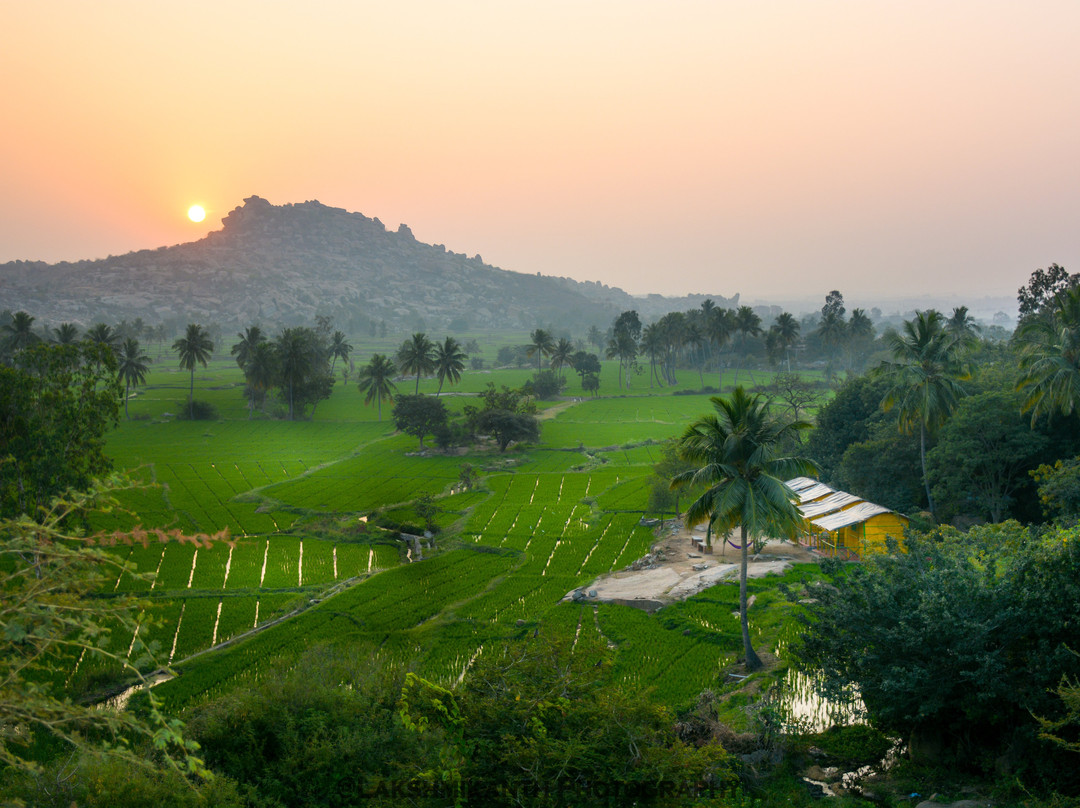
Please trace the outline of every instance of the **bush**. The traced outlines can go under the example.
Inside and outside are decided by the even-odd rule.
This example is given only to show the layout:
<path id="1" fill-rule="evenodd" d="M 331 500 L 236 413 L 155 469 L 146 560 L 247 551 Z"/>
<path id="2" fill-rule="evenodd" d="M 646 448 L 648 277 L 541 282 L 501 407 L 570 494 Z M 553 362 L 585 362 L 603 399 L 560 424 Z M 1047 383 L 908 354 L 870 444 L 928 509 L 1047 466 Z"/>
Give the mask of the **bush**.
<path id="1" fill-rule="evenodd" d="M 195 400 L 190 406 L 185 404 L 177 414 L 178 420 L 193 420 L 197 421 L 206 420 L 219 420 L 219 414 L 216 407 L 212 404 L 208 402 Z"/>

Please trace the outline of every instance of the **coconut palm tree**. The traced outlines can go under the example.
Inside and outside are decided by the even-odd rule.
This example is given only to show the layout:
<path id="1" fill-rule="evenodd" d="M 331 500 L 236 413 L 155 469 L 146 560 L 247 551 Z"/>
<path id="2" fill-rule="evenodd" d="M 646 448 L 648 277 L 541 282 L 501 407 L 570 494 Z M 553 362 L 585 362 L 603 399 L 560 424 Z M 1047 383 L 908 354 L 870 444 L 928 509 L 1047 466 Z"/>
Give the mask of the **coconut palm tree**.
<path id="1" fill-rule="evenodd" d="M 237 334 L 239 341 L 231 347 L 231 354 L 235 355 L 238 366 L 242 369 L 247 365 L 257 345 L 266 341 L 266 337 L 258 325 L 248 326 L 245 331 Z"/>
<path id="2" fill-rule="evenodd" d="M 657 322 L 646 326 L 642 329 L 641 350 L 650 357 L 650 387 L 654 387 L 653 382 L 654 378 L 660 387 L 664 386 L 657 369 L 658 359 L 663 353 L 665 349 L 663 331 Z"/>
<path id="3" fill-rule="evenodd" d="M 343 362 L 347 362 L 353 347 L 347 340 L 346 336 L 342 331 L 338 330 L 333 333 L 330 339 L 329 350 L 331 361 L 330 373 L 333 374 L 334 367 L 336 363 L 336 358 L 341 358 Z"/>
<path id="4" fill-rule="evenodd" d="M 541 369 L 543 356 L 551 354 L 555 346 L 555 342 L 550 333 L 543 329 L 537 329 L 530 333 L 530 343 L 528 347 L 528 356 L 532 356 L 536 353 L 538 364 L 538 373 Z"/>
<path id="5" fill-rule="evenodd" d="M 977 344 L 979 339 L 980 326 L 976 323 L 974 317 L 969 314 L 967 306 L 954 307 L 952 314 L 945 322 L 945 329 L 960 345 L 965 350 L 969 350 Z"/>
<path id="6" fill-rule="evenodd" d="M 143 352 L 137 339 L 130 337 L 123 342 L 118 358 L 118 377 L 125 383 L 125 394 L 124 399 L 125 417 L 130 420 L 128 409 L 128 401 L 130 389 L 144 383 L 151 358 Z"/>
<path id="7" fill-rule="evenodd" d="M 1056 411 L 1066 415 L 1075 412 L 1080 401 L 1080 287 L 1074 286 L 1058 293 L 1041 311 L 1022 320 L 1013 340 L 1020 346 L 1020 375 L 1016 388 L 1024 393 L 1023 410 L 1031 410 L 1033 422 L 1041 413 L 1049 415 Z"/>
<path id="8" fill-rule="evenodd" d="M 312 329 L 303 327 L 284 328 L 275 340 L 275 348 L 277 359 L 277 365 L 283 389 L 287 389 L 288 401 L 288 418 L 292 421 L 295 417 L 295 390 L 321 368 L 325 368 L 326 355 L 317 334 Z"/>
<path id="9" fill-rule="evenodd" d="M 423 332 L 418 332 L 402 344 L 398 351 L 396 359 L 396 366 L 404 373 L 416 373 L 416 379 L 415 394 L 418 394 L 419 381 L 422 374 L 434 372 L 435 366 L 434 352 L 435 347 Z"/>
<path id="10" fill-rule="evenodd" d="M 735 330 L 735 323 L 734 312 L 728 309 L 713 308 L 705 322 L 705 332 L 711 344 L 715 346 L 716 350 L 718 381 L 718 390 L 722 388 L 721 352 L 723 347 L 731 338 Z"/>
<path id="11" fill-rule="evenodd" d="M 707 340 L 701 329 L 693 318 L 687 318 L 686 325 L 683 335 L 683 345 L 689 348 L 690 360 L 697 365 L 699 372 L 699 383 L 704 389 L 703 370 L 702 366 L 704 357 L 701 349 Z"/>
<path id="12" fill-rule="evenodd" d="M 791 372 L 790 355 L 790 348 L 798 342 L 800 329 L 800 323 L 793 315 L 787 312 L 782 312 L 776 319 L 774 325 L 778 346 L 784 351 L 787 365 L 787 372 Z"/>
<path id="13" fill-rule="evenodd" d="M 876 335 L 876 331 L 872 321 L 860 307 L 852 310 L 851 315 L 846 325 L 847 342 L 850 353 L 850 368 L 861 368 L 865 358 L 866 351 Z"/>
<path id="14" fill-rule="evenodd" d="M 464 361 L 468 358 L 466 353 L 461 348 L 458 342 L 452 336 L 447 336 L 444 342 L 435 346 L 434 364 L 436 375 L 439 381 L 437 396 L 441 394 L 441 390 L 445 380 L 449 379 L 451 384 L 455 384 L 460 380 L 461 374 L 464 369 Z"/>
<path id="15" fill-rule="evenodd" d="M 193 323 L 187 326 L 185 335 L 174 341 L 173 350 L 177 352 L 180 366 L 190 372 L 191 378 L 189 396 L 189 418 L 194 418 L 193 394 L 194 382 L 194 371 L 196 364 L 201 364 L 205 369 L 214 349 L 213 342 L 201 325 Z M 105 330 L 108 326 L 100 324 Z"/>
<path id="16" fill-rule="evenodd" d="M 397 390 L 392 380 L 397 371 L 395 365 L 387 356 L 380 354 L 374 354 L 368 364 L 359 369 L 358 376 L 358 389 L 365 394 L 364 403 L 368 406 L 372 400 L 376 400 L 378 408 L 378 420 L 381 421 L 381 404 L 384 399 L 392 401 Z"/>
<path id="17" fill-rule="evenodd" d="M 10 322 L 0 326 L 0 331 L 3 335 L 3 348 L 5 353 L 12 354 L 41 341 L 41 337 L 33 331 L 33 323 L 35 318 L 24 311 L 18 311 L 13 314 Z"/>
<path id="18" fill-rule="evenodd" d="M 265 407 L 265 394 L 275 382 L 279 375 L 278 370 L 277 353 L 274 345 L 265 340 L 256 343 L 248 353 L 246 363 L 243 368 L 249 394 L 249 421 L 253 416 L 257 396 L 261 395 Z"/>
<path id="19" fill-rule="evenodd" d="M 901 332 L 889 332 L 884 340 L 894 361 L 883 362 L 873 370 L 874 375 L 887 379 L 891 383 L 882 401 L 884 411 L 897 407 L 899 430 L 905 434 L 919 433 L 923 481 L 929 510 L 933 514 L 934 506 L 926 470 L 926 440 L 949 418 L 965 391 L 959 382 L 971 378 L 958 341 L 945 331 L 943 315 L 933 309 L 917 313 L 914 320 L 905 321 Z"/>
<path id="20" fill-rule="evenodd" d="M 78 339 L 78 327 L 73 323 L 66 322 L 53 329 L 53 341 L 58 344 L 65 345 L 75 343 Z"/>
<path id="21" fill-rule="evenodd" d="M 553 346 L 550 353 L 550 366 L 553 371 L 561 370 L 564 366 L 568 365 L 575 351 L 574 345 L 572 341 L 566 338 L 560 338 Z"/>
<path id="22" fill-rule="evenodd" d="M 86 331 L 84 338 L 92 342 L 108 345 L 115 351 L 119 351 L 121 343 L 121 336 L 111 327 L 104 323 L 96 323 Z"/>
<path id="23" fill-rule="evenodd" d="M 817 473 L 814 463 L 806 458 L 779 454 L 791 434 L 810 427 L 808 422 L 773 419 L 769 410 L 769 399 L 761 394 L 752 395 L 738 386 L 729 398 L 711 397 L 715 413 L 701 417 L 686 429 L 679 441 L 679 456 L 695 467 L 674 475 L 671 488 L 703 486 L 705 490 L 689 507 L 686 513 L 686 525 L 706 523 L 724 537 L 738 525 L 741 539 L 740 590 L 740 617 L 747 670 L 761 668 L 761 662 L 751 645 L 747 611 L 747 581 L 748 547 L 752 540 L 768 536 L 794 537 L 802 521 L 793 502 L 794 494 L 782 481 L 797 476 Z"/>
<path id="24" fill-rule="evenodd" d="M 746 345 L 748 338 L 762 335 L 761 320 L 750 306 L 745 305 L 740 307 L 734 314 L 733 333 L 740 335 L 740 344 L 742 357 L 736 367 L 735 386 L 737 387 L 738 376 L 741 369 L 741 364 L 745 364 L 746 354 Z"/>

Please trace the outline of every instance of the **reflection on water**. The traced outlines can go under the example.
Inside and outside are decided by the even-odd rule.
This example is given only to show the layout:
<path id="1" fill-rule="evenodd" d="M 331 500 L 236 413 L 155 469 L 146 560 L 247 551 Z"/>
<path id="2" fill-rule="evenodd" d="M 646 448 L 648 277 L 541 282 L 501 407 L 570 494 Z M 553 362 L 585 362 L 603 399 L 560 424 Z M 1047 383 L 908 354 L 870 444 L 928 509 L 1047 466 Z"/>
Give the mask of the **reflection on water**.
<path id="1" fill-rule="evenodd" d="M 790 667 L 781 682 L 779 689 L 773 696 L 773 703 L 779 714 L 784 730 L 815 733 L 823 731 L 834 725 L 846 725 L 860 723 L 865 720 L 865 709 L 857 693 L 853 692 L 850 699 L 837 701 L 825 698 L 817 691 L 817 678 Z"/>
<path id="2" fill-rule="evenodd" d="M 791 667 L 786 672 L 772 698 L 772 704 L 779 714 L 781 724 L 786 731 L 815 733 L 824 731 L 834 725 L 843 726 L 865 722 L 865 708 L 857 691 L 853 687 L 849 698 L 840 700 L 828 699 L 821 695 L 818 687 L 819 681 L 817 676 Z M 781 641 L 775 649 L 776 656 L 785 657 L 787 641 Z"/>

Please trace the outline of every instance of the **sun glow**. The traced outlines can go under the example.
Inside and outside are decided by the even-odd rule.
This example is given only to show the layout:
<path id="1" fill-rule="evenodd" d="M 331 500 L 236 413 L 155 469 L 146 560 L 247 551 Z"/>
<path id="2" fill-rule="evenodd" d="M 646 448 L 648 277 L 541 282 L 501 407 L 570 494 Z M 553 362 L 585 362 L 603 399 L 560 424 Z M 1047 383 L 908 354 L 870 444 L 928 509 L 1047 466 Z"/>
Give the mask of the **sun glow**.
<path id="1" fill-rule="evenodd" d="M 202 222 L 205 218 L 206 213 L 203 207 L 199 205 L 192 205 L 188 210 L 187 214 L 190 220 L 194 222 Z"/>

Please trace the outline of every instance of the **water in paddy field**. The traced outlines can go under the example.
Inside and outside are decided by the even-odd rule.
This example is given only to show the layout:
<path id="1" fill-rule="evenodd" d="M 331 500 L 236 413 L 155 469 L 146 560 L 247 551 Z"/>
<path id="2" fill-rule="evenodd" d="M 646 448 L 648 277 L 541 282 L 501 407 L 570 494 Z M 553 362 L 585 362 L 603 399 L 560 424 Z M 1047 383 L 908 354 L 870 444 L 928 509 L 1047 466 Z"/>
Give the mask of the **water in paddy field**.
<path id="1" fill-rule="evenodd" d="M 865 720 L 865 708 L 857 692 L 853 688 L 849 699 L 840 700 L 829 699 L 819 694 L 819 678 L 812 672 L 805 672 L 793 667 L 788 668 L 776 691 L 772 694 L 772 704 L 778 712 L 781 723 L 789 731 L 817 733 L 822 732 L 834 725 L 840 726 L 861 723 Z M 786 641 L 781 641 L 774 652 L 783 659 L 786 655 Z"/>

